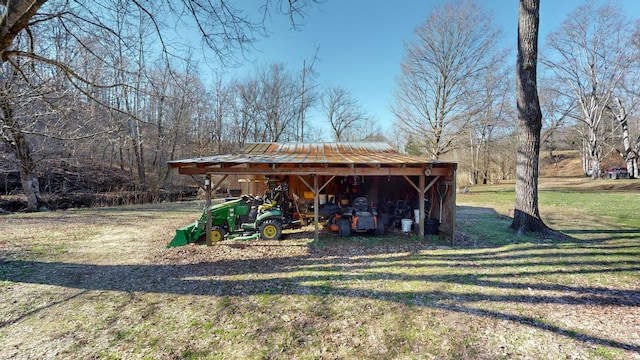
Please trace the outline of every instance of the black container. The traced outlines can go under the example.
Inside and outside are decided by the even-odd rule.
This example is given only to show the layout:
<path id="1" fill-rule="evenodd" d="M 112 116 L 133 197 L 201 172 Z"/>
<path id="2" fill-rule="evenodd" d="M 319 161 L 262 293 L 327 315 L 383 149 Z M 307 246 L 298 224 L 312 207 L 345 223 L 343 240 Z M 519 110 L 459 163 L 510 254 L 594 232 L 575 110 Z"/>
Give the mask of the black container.
<path id="1" fill-rule="evenodd" d="M 436 219 L 425 219 L 424 231 L 425 235 L 434 235 L 438 234 L 438 228 L 440 224 L 440 222 Z"/>

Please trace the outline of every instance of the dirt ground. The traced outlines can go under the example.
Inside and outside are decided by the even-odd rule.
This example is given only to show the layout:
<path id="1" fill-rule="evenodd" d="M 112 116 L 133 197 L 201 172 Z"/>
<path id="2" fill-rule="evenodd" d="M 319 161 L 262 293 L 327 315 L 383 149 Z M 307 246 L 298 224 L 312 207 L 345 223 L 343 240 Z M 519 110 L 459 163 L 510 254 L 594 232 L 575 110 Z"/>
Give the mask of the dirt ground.
<path id="1" fill-rule="evenodd" d="M 364 236 L 342 239 L 324 230 L 319 243 L 312 242 L 312 226 L 287 232 L 283 241 L 223 241 L 210 247 L 195 245 L 165 249 L 177 227 L 190 223 L 200 211 L 197 203 L 169 203 L 156 205 L 0 216 L 0 303 L 0 359 L 83 358 L 124 359 L 232 358 L 403 359 L 550 359 L 640 359 L 640 292 L 638 288 L 640 247 L 635 231 L 621 231 L 581 243 L 518 243 L 497 247 L 487 246 L 470 235 L 458 234 L 455 247 L 436 239 L 423 240 L 393 230 L 386 238 Z M 459 209 L 457 221 L 474 221 L 488 215 L 481 207 Z"/>

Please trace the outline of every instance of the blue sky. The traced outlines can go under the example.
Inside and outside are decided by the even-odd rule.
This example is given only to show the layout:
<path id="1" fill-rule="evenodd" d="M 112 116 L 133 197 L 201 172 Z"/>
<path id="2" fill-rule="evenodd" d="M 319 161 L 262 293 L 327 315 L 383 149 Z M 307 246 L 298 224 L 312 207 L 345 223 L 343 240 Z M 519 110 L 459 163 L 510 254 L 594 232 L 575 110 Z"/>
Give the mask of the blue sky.
<path id="1" fill-rule="evenodd" d="M 261 39 L 255 44 L 255 50 L 248 57 L 253 60 L 234 72 L 252 71 L 258 63 L 264 65 L 276 62 L 284 63 L 289 71 L 299 72 L 304 60 L 310 61 L 319 46 L 318 59 L 315 64 L 316 80 L 321 87 L 340 86 L 349 90 L 367 112 L 375 117 L 383 129 L 389 129 L 394 119 L 388 108 L 393 100 L 395 85 L 405 51 L 404 44 L 412 39 L 414 29 L 426 20 L 432 10 L 443 1 L 429 0 L 400 0 L 392 2 L 387 0 L 327 0 L 318 6 L 309 9 L 299 31 L 292 30 L 287 18 L 275 15 L 266 25 L 271 33 L 269 37 Z M 503 46 L 512 50 L 514 67 L 517 30 L 518 0 L 478 0 L 481 6 L 493 13 L 495 25 L 503 31 Z M 585 2 L 585 0 L 541 0 L 540 46 L 548 33 L 557 30 L 567 15 Z M 640 0 L 621 0 L 617 2 L 630 18 L 638 18 L 640 14 Z M 308 116 L 317 124 L 322 120 L 319 114 L 313 113 Z M 246 2 L 263 4 L 262 0 Z"/>

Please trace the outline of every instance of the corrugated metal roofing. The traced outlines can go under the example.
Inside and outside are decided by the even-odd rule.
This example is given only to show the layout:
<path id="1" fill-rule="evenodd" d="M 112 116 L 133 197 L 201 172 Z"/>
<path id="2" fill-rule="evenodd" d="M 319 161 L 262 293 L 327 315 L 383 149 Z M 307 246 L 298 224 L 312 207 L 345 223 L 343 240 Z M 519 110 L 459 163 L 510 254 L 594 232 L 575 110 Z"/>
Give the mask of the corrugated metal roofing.
<path id="1" fill-rule="evenodd" d="M 287 143 L 251 143 L 247 144 L 234 154 L 217 155 L 208 157 L 168 161 L 168 164 L 173 167 L 178 167 L 186 165 L 206 166 L 248 164 L 288 164 L 317 165 L 375 165 L 379 164 L 417 166 L 421 166 L 425 164 L 442 163 L 441 161 L 429 160 L 422 157 L 412 156 L 399 153 L 389 144 L 382 142 L 338 142 L 327 143 L 323 142 L 305 143 L 291 142 Z"/>

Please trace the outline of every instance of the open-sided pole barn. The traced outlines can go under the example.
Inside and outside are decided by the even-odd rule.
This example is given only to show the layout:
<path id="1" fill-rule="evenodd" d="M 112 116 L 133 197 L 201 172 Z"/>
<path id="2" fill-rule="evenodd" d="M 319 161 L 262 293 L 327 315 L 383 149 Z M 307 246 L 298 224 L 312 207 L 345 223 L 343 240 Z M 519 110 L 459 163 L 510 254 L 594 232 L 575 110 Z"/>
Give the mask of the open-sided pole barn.
<path id="1" fill-rule="evenodd" d="M 455 189 L 457 164 L 398 153 L 392 146 L 381 142 L 342 142 L 338 143 L 248 143 L 236 153 L 189 159 L 168 161 L 169 166 L 177 169 L 180 174 L 206 176 L 207 208 L 211 204 L 210 191 L 218 187 L 229 175 L 260 177 L 264 179 L 290 180 L 291 190 L 297 194 L 312 193 L 315 225 L 315 239 L 318 240 L 318 212 L 321 196 L 325 199 L 328 193 L 336 197 L 346 197 L 352 192 L 366 192 L 375 203 L 412 200 L 419 212 L 418 235 L 424 237 L 425 210 L 429 210 L 426 218 L 439 220 L 438 233 L 453 240 L 455 232 Z M 221 175 L 216 184 L 211 184 L 211 175 Z M 207 237 L 212 225 L 207 221 Z M 429 209 L 425 209 L 425 197 L 430 205 Z"/>

